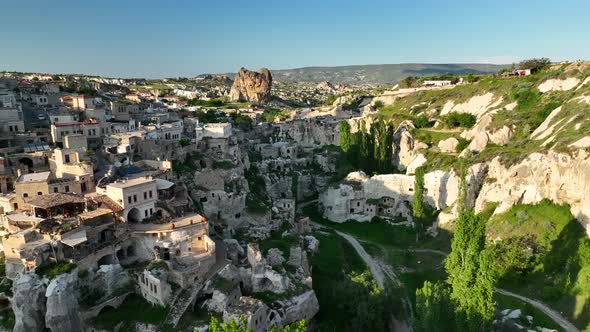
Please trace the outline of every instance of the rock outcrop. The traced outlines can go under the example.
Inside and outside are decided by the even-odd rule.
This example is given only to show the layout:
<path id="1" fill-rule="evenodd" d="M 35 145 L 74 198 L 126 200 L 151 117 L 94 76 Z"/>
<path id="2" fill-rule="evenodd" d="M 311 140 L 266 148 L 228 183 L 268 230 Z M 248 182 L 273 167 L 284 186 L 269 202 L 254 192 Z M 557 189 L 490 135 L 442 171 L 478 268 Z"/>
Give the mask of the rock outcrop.
<path id="1" fill-rule="evenodd" d="M 572 214 L 585 226 L 586 230 L 590 235 L 590 197 L 589 193 L 590 187 L 590 156 L 583 150 L 579 150 L 573 157 L 567 154 L 562 154 L 554 152 L 543 153 L 534 153 L 530 155 L 520 163 L 509 167 L 503 166 L 498 157 L 489 163 L 488 179 L 493 179 L 493 181 L 486 181 L 479 194 L 475 205 L 476 211 L 481 211 L 487 202 L 501 202 L 495 212 L 500 213 L 505 211 L 515 204 L 529 204 L 538 202 L 545 198 L 549 199 L 558 203 L 569 203 Z"/>
<path id="2" fill-rule="evenodd" d="M 267 68 L 262 68 L 257 72 L 248 70 L 242 67 L 239 71 L 234 80 L 230 93 L 230 99 L 233 101 L 248 101 L 265 103 L 270 101 L 272 81 L 272 77 L 270 72 Z"/>
<path id="3" fill-rule="evenodd" d="M 78 303 L 75 296 L 74 288 L 76 276 L 75 274 L 61 274 L 51 281 L 46 291 L 45 295 L 47 299 L 46 306 L 47 310 L 45 314 L 46 327 L 55 332 L 62 331 L 83 331 L 82 321 L 80 316 Z"/>
<path id="4" fill-rule="evenodd" d="M 23 274 L 14 281 L 13 291 L 14 295 L 12 302 L 12 309 L 15 315 L 16 323 L 13 330 L 15 332 L 43 331 L 45 326 L 45 317 L 44 317 L 46 305 L 45 304 L 45 286 L 36 274 Z"/>

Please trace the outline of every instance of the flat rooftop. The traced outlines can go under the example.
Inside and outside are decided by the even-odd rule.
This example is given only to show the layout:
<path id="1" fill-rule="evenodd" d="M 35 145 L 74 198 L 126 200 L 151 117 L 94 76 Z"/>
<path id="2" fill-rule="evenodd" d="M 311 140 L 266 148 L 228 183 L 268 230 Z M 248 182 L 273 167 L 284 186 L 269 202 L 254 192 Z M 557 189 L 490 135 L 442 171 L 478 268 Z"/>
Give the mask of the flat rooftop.
<path id="1" fill-rule="evenodd" d="M 46 171 L 48 172 L 44 172 L 34 173 L 24 174 L 18 177 L 16 181 L 18 183 L 34 182 L 38 182 L 47 181 L 51 173 L 52 172 Z"/>
<path id="2" fill-rule="evenodd" d="M 149 183 L 155 182 L 156 181 L 152 178 L 140 177 L 142 178 L 136 178 L 119 181 L 108 184 L 107 187 L 112 187 L 121 189 L 135 186 L 144 184 Z"/>

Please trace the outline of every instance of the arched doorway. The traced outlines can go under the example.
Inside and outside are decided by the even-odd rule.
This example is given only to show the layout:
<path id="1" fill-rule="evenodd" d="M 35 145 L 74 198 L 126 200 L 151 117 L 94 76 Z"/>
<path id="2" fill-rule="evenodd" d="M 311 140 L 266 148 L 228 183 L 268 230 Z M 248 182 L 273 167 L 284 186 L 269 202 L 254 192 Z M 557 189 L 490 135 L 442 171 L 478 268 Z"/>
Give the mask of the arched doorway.
<path id="1" fill-rule="evenodd" d="M 140 222 L 142 220 L 140 211 L 136 208 L 132 208 L 128 213 L 127 218 L 127 222 L 136 223 Z"/>

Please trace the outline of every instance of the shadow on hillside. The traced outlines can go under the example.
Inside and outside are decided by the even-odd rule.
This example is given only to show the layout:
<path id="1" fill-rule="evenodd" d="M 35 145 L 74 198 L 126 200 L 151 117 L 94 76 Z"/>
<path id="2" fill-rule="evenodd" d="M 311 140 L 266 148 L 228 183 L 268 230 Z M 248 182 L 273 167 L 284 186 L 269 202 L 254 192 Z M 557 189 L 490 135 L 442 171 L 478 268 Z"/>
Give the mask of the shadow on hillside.
<path id="1" fill-rule="evenodd" d="M 551 250 L 542 258 L 543 270 L 537 272 L 539 280 L 543 280 L 543 288 L 537 290 L 540 298 L 560 311 L 564 311 L 567 317 L 572 317 L 578 327 L 587 325 L 590 321 L 590 304 L 587 300 L 590 296 L 590 276 L 586 270 L 590 267 L 590 242 L 581 224 L 572 218 L 562 230 L 557 239 L 551 242 Z"/>

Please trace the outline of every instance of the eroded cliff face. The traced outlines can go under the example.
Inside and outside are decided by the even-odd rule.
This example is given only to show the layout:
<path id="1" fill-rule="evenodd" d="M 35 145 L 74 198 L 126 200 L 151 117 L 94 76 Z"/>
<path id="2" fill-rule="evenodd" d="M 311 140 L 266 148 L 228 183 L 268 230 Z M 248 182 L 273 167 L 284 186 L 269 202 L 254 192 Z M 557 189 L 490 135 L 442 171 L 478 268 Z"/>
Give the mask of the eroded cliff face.
<path id="1" fill-rule="evenodd" d="M 248 70 L 242 67 L 239 71 L 234 80 L 229 96 L 232 101 L 248 101 L 265 103 L 270 101 L 271 94 L 272 78 L 270 71 L 266 68 L 262 68 L 257 72 Z"/>
<path id="2" fill-rule="evenodd" d="M 14 294 L 12 302 L 12 306 L 15 316 L 16 323 L 13 332 L 43 331 L 45 327 L 45 318 L 46 302 L 45 293 L 46 289 L 45 285 L 36 274 L 22 274 L 14 282 L 13 290 Z"/>
<path id="3" fill-rule="evenodd" d="M 590 155 L 583 150 L 579 150 L 572 156 L 555 152 L 539 153 L 533 153 L 521 162 L 509 167 L 502 165 L 498 157 L 489 162 L 488 179 L 484 184 L 477 198 L 475 207 L 477 211 L 482 210 L 487 202 L 496 202 L 500 203 L 495 213 L 504 212 L 514 204 L 528 204 L 538 202 L 546 198 L 558 203 L 566 203 L 570 205 L 571 212 L 585 228 L 590 236 Z"/>
<path id="4" fill-rule="evenodd" d="M 74 272 L 70 274 L 62 274 L 53 279 L 47 288 L 45 295 L 47 299 L 46 305 L 47 309 L 45 316 L 45 320 L 47 328 L 54 332 L 61 331 L 83 331 L 83 326 L 79 311 L 79 307 L 75 295 L 74 287 L 76 282 L 77 276 Z"/>

